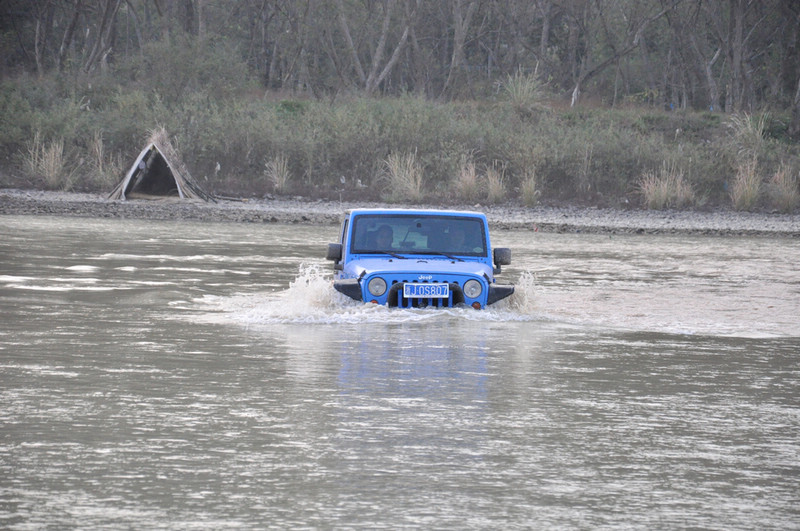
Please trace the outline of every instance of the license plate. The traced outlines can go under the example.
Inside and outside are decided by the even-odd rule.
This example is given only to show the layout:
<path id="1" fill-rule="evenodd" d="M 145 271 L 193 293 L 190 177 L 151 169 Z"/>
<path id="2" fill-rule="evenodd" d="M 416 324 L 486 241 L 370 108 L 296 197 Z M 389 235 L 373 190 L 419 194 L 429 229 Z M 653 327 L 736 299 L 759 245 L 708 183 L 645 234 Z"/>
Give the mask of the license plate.
<path id="1" fill-rule="evenodd" d="M 403 287 L 403 298 L 449 298 L 449 285 L 446 283 L 406 283 Z"/>

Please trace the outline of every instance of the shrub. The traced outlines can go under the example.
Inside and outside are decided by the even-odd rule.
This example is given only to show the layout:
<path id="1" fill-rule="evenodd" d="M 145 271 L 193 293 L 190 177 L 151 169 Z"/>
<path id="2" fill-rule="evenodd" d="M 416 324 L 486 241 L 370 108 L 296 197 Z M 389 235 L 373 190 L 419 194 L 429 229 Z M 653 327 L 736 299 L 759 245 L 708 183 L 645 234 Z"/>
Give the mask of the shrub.
<path id="1" fill-rule="evenodd" d="M 523 74 L 521 67 L 513 76 L 509 75 L 503 86 L 505 92 L 513 109 L 521 116 L 525 117 L 529 116 L 539 107 L 545 93 L 543 84 L 536 71 L 532 74 Z"/>
<path id="2" fill-rule="evenodd" d="M 187 93 L 203 91 L 219 101 L 230 99 L 243 90 L 247 90 L 252 82 L 247 66 L 233 47 L 219 40 L 203 38 L 196 38 L 186 35 L 176 35 L 168 39 L 150 42 L 143 46 L 141 55 L 132 55 L 116 68 L 116 74 L 137 86 L 148 87 L 156 91 L 168 105 L 177 104 Z"/>
<path id="3" fill-rule="evenodd" d="M 30 136 L 29 131 L 34 112 L 31 104 L 16 84 L 9 82 L 3 82 L 0 86 L 0 155 L 7 156 L 17 152 L 24 147 Z"/>
<path id="4" fill-rule="evenodd" d="M 729 193 L 735 209 L 746 211 L 752 210 L 757 205 L 761 192 L 761 179 L 757 171 L 758 169 L 757 159 L 754 157 L 748 161 L 739 163 L 735 177 Z"/>

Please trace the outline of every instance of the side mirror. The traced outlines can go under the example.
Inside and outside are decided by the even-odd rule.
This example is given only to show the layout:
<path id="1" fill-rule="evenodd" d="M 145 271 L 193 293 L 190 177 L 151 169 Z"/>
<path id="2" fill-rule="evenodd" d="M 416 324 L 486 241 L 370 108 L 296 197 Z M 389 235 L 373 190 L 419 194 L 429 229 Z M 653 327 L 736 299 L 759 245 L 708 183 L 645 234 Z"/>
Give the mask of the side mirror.
<path id="1" fill-rule="evenodd" d="M 511 250 L 508 248 L 494 248 L 494 261 L 497 266 L 507 265 L 511 265 Z"/>
<path id="2" fill-rule="evenodd" d="M 331 260 L 337 262 L 342 259 L 342 243 L 329 243 L 327 248 L 327 252 L 326 259 Z"/>

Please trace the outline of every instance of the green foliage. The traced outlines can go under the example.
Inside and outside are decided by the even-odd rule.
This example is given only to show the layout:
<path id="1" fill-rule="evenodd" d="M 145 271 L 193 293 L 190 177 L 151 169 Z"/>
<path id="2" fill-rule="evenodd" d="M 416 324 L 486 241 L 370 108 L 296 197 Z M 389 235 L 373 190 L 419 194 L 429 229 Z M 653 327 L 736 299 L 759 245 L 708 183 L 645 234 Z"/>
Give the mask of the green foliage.
<path id="1" fill-rule="evenodd" d="M 33 108 L 20 89 L 20 84 L 9 82 L 3 82 L 0 86 L 0 154 L 4 158 L 21 149 L 27 141 L 31 139 L 33 130 L 32 123 L 34 112 Z"/>
<path id="2" fill-rule="evenodd" d="M 412 185 L 390 195 L 394 201 L 513 201 L 531 206 L 539 202 L 574 201 L 614 207 L 643 192 L 641 177 L 669 160 L 680 166 L 683 180 L 696 195 L 693 200 L 668 205 L 730 204 L 733 180 L 746 156 L 758 153 L 759 173 L 772 176 L 782 164 L 800 167 L 799 147 L 748 129 L 728 127 L 729 121 L 709 113 L 669 112 L 635 109 L 604 110 L 581 108 L 543 109 L 535 115 L 522 116 L 505 102 L 435 102 L 407 95 L 397 98 L 348 98 L 336 103 L 239 92 L 216 98 L 205 86 L 186 86 L 182 97 L 167 102 L 160 91 L 142 82 L 110 86 L 104 77 L 102 89 L 81 79 L 37 80 L 23 77 L 0 84 L 1 111 L 0 150 L 14 167 L 4 169 L 5 174 L 25 175 L 30 183 L 44 182 L 43 172 L 22 168 L 31 157 L 30 144 L 39 133 L 39 157 L 52 142 L 63 142 L 61 175 L 47 187 L 107 191 L 143 146 L 149 131 L 162 125 L 182 152 L 188 169 L 209 191 L 225 195 L 262 195 L 274 190 L 319 196 L 378 199 L 387 194 L 386 176 L 411 176 Z M 403 164 L 406 154 L 414 154 L 413 164 Z M 770 184 L 770 199 L 779 185 Z M 519 190 L 518 197 L 509 197 L 510 190 Z"/>

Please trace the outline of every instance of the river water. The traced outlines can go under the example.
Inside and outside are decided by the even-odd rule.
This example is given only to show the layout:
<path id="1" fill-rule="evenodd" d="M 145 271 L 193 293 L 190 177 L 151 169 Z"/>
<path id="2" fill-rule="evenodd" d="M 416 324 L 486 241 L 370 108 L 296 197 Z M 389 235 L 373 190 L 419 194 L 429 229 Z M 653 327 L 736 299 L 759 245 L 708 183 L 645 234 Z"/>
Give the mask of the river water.
<path id="1" fill-rule="evenodd" d="M 0 529 L 115 528 L 391 528 L 616 528 L 799 529 L 800 513 L 800 243 L 782 238 L 553 234 L 519 231 L 496 231 L 494 244 L 513 248 L 513 263 L 500 277 L 519 284 L 514 298 L 488 310 L 391 310 L 346 300 L 330 288 L 330 265 L 322 260 L 326 242 L 335 240 L 337 226 L 192 223 L 0 216 Z"/>

